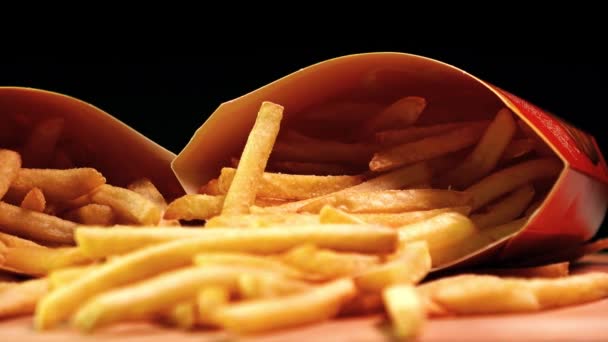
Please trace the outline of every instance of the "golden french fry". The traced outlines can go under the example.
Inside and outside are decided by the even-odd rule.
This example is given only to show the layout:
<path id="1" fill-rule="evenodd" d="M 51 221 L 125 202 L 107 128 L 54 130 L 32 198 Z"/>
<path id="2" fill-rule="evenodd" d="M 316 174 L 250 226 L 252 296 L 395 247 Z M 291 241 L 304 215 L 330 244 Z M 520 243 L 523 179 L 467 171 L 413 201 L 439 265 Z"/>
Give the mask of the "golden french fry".
<path id="1" fill-rule="evenodd" d="M 322 224 L 364 224 L 367 223 L 353 215 L 333 207 L 329 205 L 324 205 L 321 209 L 319 213 L 319 222 Z"/>
<path id="2" fill-rule="evenodd" d="M 167 202 L 163 196 L 149 178 L 142 178 L 136 180 L 129 184 L 127 188 L 132 191 L 137 193 L 149 200 L 158 206 L 161 210 L 165 210 L 167 206 Z"/>
<path id="3" fill-rule="evenodd" d="M 485 212 L 472 215 L 471 218 L 478 228 L 482 228 L 494 226 L 507 223 L 519 217 L 528 206 L 530 202 L 533 198 L 535 193 L 534 188 L 528 184 L 517 189 L 496 204 L 489 206 Z"/>
<path id="4" fill-rule="evenodd" d="M 384 146 L 389 146 L 407 143 L 426 138 L 442 134 L 457 129 L 468 126 L 481 126 L 484 130 L 489 123 L 488 119 L 483 121 L 457 122 L 423 126 L 413 126 L 400 129 L 392 129 L 375 133 L 375 137 L 377 142 Z"/>
<path id="5" fill-rule="evenodd" d="M 188 194 L 176 199 L 169 204 L 164 215 L 164 219 L 170 220 L 175 219 L 191 220 L 198 219 L 207 219 L 212 217 L 221 213 L 222 208 L 224 201 L 224 196 L 214 196 L 199 194 Z"/>
<path id="6" fill-rule="evenodd" d="M 30 314 L 34 312 L 37 302 L 46 294 L 48 285 L 46 278 L 39 278 L 25 281 L 6 288 L 2 291 L 0 291 L 0 318 L 12 317 Z"/>
<path id="7" fill-rule="evenodd" d="M 552 264 L 540 266 L 524 267 L 494 268 L 475 269 L 473 273 L 480 274 L 484 274 L 495 275 L 503 277 L 539 278 L 552 278 L 565 277 L 569 275 L 569 262 L 561 262 Z"/>
<path id="8" fill-rule="evenodd" d="M 196 310 L 198 314 L 196 325 L 213 326 L 217 325 L 214 315 L 219 308 L 229 303 L 230 299 L 230 291 L 226 287 L 216 286 L 207 286 L 200 290 L 197 295 L 196 302 Z"/>
<path id="9" fill-rule="evenodd" d="M 68 266 L 84 264 L 91 262 L 89 258 L 83 255 L 79 249 L 74 247 L 61 248 L 29 247 L 7 247 L 4 253 L 4 262 L 0 268 L 22 274 L 37 276 L 47 275 L 50 271 Z"/>
<path id="10" fill-rule="evenodd" d="M 260 108 L 254 125 L 250 132 L 229 190 L 228 189 L 222 210 L 222 214 L 244 214 L 249 213 L 249 207 L 253 205 L 256 197 L 257 187 L 260 182 L 270 155 L 273 149 L 283 116 L 283 107 L 274 103 L 265 101 Z"/>
<path id="11" fill-rule="evenodd" d="M 209 180 L 206 184 L 202 185 L 198 192 L 198 194 L 202 194 L 212 196 L 216 196 L 221 194 L 219 188 L 219 182 L 218 178 L 214 178 L 214 179 Z"/>
<path id="12" fill-rule="evenodd" d="M 320 196 L 354 186 L 362 182 L 364 177 L 358 176 L 325 176 L 303 175 L 295 175 L 265 172 L 257 185 L 257 196 L 262 197 L 299 200 Z M 222 168 L 219 180 L 219 189 L 222 194 L 227 192 L 233 179 L 236 170 L 232 168 Z"/>
<path id="13" fill-rule="evenodd" d="M 181 302 L 195 297 L 200 289 L 209 286 L 222 286 L 236 291 L 238 278 L 243 272 L 256 272 L 255 270 L 230 267 L 191 267 L 169 272 L 163 273 L 150 279 L 109 291 L 93 297 L 84 303 L 74 316 L 73 321 L 74 326 L 83 331 L 89 331 L 116 322 L 146 318 L 161 311 L 172 304 Z"/>
<path id="14" fill-rule="evenodd" d="M 350 213 L 396 213 L 410 211 L 423 210 L 470 205 L 472 201 L 472 194 L 464 192 L 436 189 L 412 189 L 408 190 L 390 190 L 363 192 L 342 193 L 318 199 L 302 207 L 299 211 L 313 213 L 318 213 L 324 205 L 330 205 Z"/>
<path id="15" fill-rule="evenodd" d="M 527 154 L 533 150 L 535 144 L 534 140 L 526 138 L 522 138 L 520 139 L 516 139 L 512 140 L 510 144 L 506 148 L 503 152 L 500 162 L 506 162 L 518 158 Z"/>
<path id="16" fill-rule="evenodd" d="M 189 228 L 137 227 L 133 228 L 121 227 L 110 228 L 84 227 L 78 228 L 76 232 L 76 241 L 85 254 L 93 258 L 124 254 L 144 247 L 174 240 L 183 240 L 184 246 L 191 246 L 199 252 L 216 251 L 233 251 L 264 254 L 279 253 L 302 244 L 314 244 L 322 248 L 334 249 L 339 251 L 369 253 L 383 253 L 395 251 L 398 238 L 397 233 L 394 229 L 381 226 L 371 225 L 307 225 L 288 227 L 275 227 L 242 229 L 238 228 L 225 228 L 205 229 Z"/>
<path id="17" fill-rule="evenodd" d="M 333 281 L 326 284 L 314 287 L 310 290 L 279 298 L 266 299 L 221 306 L 214 315 L 220 326 L 229 331 L 245 334 L 256 333 L 324 321 L 335 316 L 343 304 L 356 295 L 357 291 L 352 281 L 346 278 Z"/>
<path id="18" fill-rule="evenodd" d="M 37 212 L 44 212 L 46 205 L 46 201 L 43 193 L 39 188 L 35 187 L 30 190 L 25 196 L 20 206 L 25 209 Z"/>
<path id="19" fill-rule="evenodd" d="M 91 197 L 92 201 L 97 204 L 107 205 L 113 209 L 118 216 L 128 222 L 146 225 L 154 225 L 159 223 L 161 216 L 161 210 L 154 203 L 143 196 L 133 191 L 127 189 L 104 184 L 97 188 Z"/>
<path id="20" fill-rule="evenodd" d="M 1 242 L 7 247 L 38 247 L 43 248 L 44 246 L 32 241 L 18 237 L 13 235 L 0 232 L 0 242 Z"/>
<path id="21" fill-rule="evenodd" d="M 516 131 L 516 123 L 510 110 L 505 107 L 498 112 L 493 120 L 485 131 L 473 150 L 458 166 L 442 176 L 441 183 L 443 187 L 450 186 L 456 189 L 463 189 L 490 173 L 495 168 L 503 153 L 511 141 Z"/>
<path id="22" fill-rule="evenodd" d="M 36 187 L 42 190 L 48 202 L 59 202 L 71 200 L 87 194 L 99 186 L 105 183 L 106 179 L 103 175 L 94 169 L 90 168 L 79 168 L 66 170 L 46 169 L 32 169 L 22 168 L 19 171 L 7 194 L 8 198 L 15 199 L 15 203 L 20 203 L 23 198 L 32 188 Z"/>
<path id="23" fill-rule="evenodd" d="M 465 190 L 465 191 L 473 194 L 473 203 L 472 207 L 474 211 L 504 194 L 509 192 L 534 180 L 556 177 L 563 169 L 563 164 L 559 159 L 553 158 L 541 158 L 520 163 L 493 173 L 487 176 Z"/>
<path id="24" fill-rule="evenodd" d="M 289 161 L 315 163 L 342 163 L 359 165 L 367 163 L 377 148 L 375 144 L 363 142 L 349 143 L 326 140 L 314 140 L 305 142 L 277 142 L 272 151 L 271 157 L 272 162 Z"/>
<path id="25" fill-rule="evenodd" d="M 48 167 L 52 159 L 58 141 L 63 131 L 64 125 L 64 118 L 50 118 L 42 121 L 35 125 L 29 136 L 27 141 L 23 147 L 23 165 L 26 167 Z"/>
<path id="26" fill-rule="evenodd" d="M 17 281 L 12 279 L 9 281 L 2 279 L 0 279 L 0 292 L 11 288 L 19 284 Z"/>
<path id="27" fill-rule="evenodd" d="M 222 227 L 269 227 L 279 225 L 289 226 L 292 225 L 310 225 L 319 223 L 319 216 L 310 214 L 299 213 L 295 214 L 291 213 L 282 213 L 280 214 L 270 214 L 258 215 L 254 214 L 238 215 L 221 215 L 215 216 L 206 221 L 205 228 Z"/>
<path id="28" fill-rule="evenodd" d="M 0 202 L 0 229 L 8 233 L 38 241 L 62 243 L 67 244 L 73 244 L 73 234 L 76 224 L 72 222 L 64 220 L 54 216 L 28 210 L 2 202 Z"/>
<path id="29" fill-rule="evenodd" d="M 274 161 L 269 164 L 270 168 L 277 171 L 287 173 L 305 175 L 349 175 L 354 173 L 358 173 L 362 170 L 352 165 L 350 165 L 335 163 L 322 163 L 308 162 L 286 161 Z"/>
<path id="30" fill-rule="evenodd" d="M 238 280 L 238 291 L 241 298 L 248 300 L 255 299 L 280 297 L 304 291 L 309 289 L 313 286 L 308 283 L 298 280 L 289 278 L 282 275 L 273 273 L 263 274 L 259 274 L 243 273 Z"/>
<path id="31" fill-rule="evenodd" d="M 393 227 L 395 228 L 425 220 L 443 213 L 454 212 L 467 216 L 472 208 L 465 206 L 460 206 L 458 207 L 452 207 L 420 211 L 415 211 L 399 213 L 382 213 L 376 214 L 372 213 L 366 214 L 349 214 L 363 221 L 368 224 L 376 224 Z"/>
<path id="32" fill-rule="evenodd" d="M 370 117 L 364 124 L 364 131 L 372 133 L 379 130 L 390 128 L 409 126 L 416 122 L 419 117 L 426 107 L 426 101 L 424 98 L 415 96 L 406 96 L 394 102 L 382 111 L 377 114 Z"/>
<path id="33" fill-rule="evenodd" d="M 352 187 L 330 194 L 319 197 L 289 203 L 269 208 L 260 209 L 255 207 L 251 208 L 253 213 L 275 213 L 296 212 L 306 205 L 314 201 L 330 201 L 333 196 L 349 193 L 395 189 L 401 189 L 407 186 L 430 180 L 431 176 L 431 171 L 425 163 L 420 163 L 404 167 L 373 178 Z"/>
<path id="34" fill-rule="evenodd" d="M 277 274 L 296 279 L 302 279 L 314 281 L 319 279 L 319 277 L 299 270 L 271 257 L 254 255 L 242 253 L 212 252 L 207 252 L 205 253 L 197 254 L 194 259 L 195 265 L 202 266 L 218 266 L 216 265 L 228 266 L 232 265 L 269 270 L 274 272 Z"/>
<path id="35" fill-rule="evenodd" d="M 8 190 L 11 184 L 16 178 L 21 167 L 21 159 L 20 155 L 16 152 L 11 150 L 0 149 L 0 198 L 1 200 Z"/>
<path id="36" fill-rule="evenodd" d="M 83 276 L 88 272 L 92 271 L 98 266 L 94 264 L 86 264 L 88 265 L 74 266 L 62 267 L 58 269 L 51 271 L 47 276 L 49 283 L 49 288 L 52 290 L 65 286 L 70 283 Z"/>
<path id="37" fill-rule="evenodd" d="M 390 260 L 382 264 L 364 271 L 354 276 L 353 280 L 359 289 L 363 291 L 380 293 L 384 288 L 395 285 L 402 284 L 416 284 L 426 277 L 431 268 L 432 263 L 427 243 L 423 241 L 406 244 L 401 251 Z"/>
<path id="38" fill-rule="evenodd" d="M 87 205 L 71 210 L 64 214 L 64 218 L 71 221 L 86 225 L 109 226 L 115 224 L 115 215 L 113 209 L 107 205 L 97 204 L 87 204 Z"/>
<path id="39" fill-rule="evenodd" d="M 427 319 L 424 304 L 414 286 L 407 284 L 398 284 L 386 288 L 382 293 L 383 301 L 393 326 L 393 331 L 398 338 L 405 339 L 410 339 L 420 335 L 426 323 Z"/>
<path id="40" fill-rule="evenodd" d="M 288 251 L 281 256 L 280 260 L 306 273 L 311 273 L 319 276 L 325 279 L 334 279 L 345 276 L 353 276 L 379 264 L 381 259 L 376 255 L 370 255 L 354 253 L 338 252 L 326 249 L 322 249 L 310 244 L 305 244 Z"/>
<path id="41" fill-rule="evenodd" d="M 536 278 L 532 279 L 502 278 L 490 275 L 463 275 L 444 278 L 422 285 L 418 289 L 421 295 L 425 296 L 438 303 L 450 313 L 455 314 L 477 314 L 527 312 L 578 304 L 600 299 L 608 296 L 608 274 L 596 272 L 557 278 Z"/>
<path id="42" fill-rule="evenodd" d="M 416 141 L 395 146 L 376 152 L 369 164 L 370 171 L 385 171 L 394 169 L 401 166 L 427 160 L 445 155 L 465 148 L 474 145 L 483 134 L 483 130 L 479 127 L 463 127 L 441 135 L 433 136 Z"/>
<path id="43" fill-rule="evenodd" d="M 168 323 L 181 329 L 186 330 L 193 328 L 196 324 L 197 318 L 196 306 L 193 301 L 187 300 L 176 305 L 170 308 L 168 312 L 163 315 L 165 319 Z"/>

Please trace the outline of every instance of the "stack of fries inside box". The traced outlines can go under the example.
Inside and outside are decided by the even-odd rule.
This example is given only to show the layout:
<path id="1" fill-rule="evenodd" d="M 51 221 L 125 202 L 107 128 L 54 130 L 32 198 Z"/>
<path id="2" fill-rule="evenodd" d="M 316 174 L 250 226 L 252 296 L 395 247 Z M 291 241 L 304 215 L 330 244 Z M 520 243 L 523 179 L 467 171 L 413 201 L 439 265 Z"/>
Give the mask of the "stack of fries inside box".
<path id="1" fill-rule="evenodd" d="M 64 146 L 71 140 L 61 116 L 32 120 L 19 113 L 0 112 L 3 127 L 17 127 L 0 135 L 0 318 L 33 315 L 33 326 L 39 333 L 68 327 L 93 335 L 96 330 L 119 323 L 145 321 L 196 331 L 222 330 L 237 335 L 260 334 L 354 316 L 384 315 L 398 338 L 418 337 L 429 320 L 452 316 L 534 312 L 600 300 L 608 295 L 608 273 L 568 274 L 571 260 L 607 247 L 605 241 L 573 245 L 562 258 L 547 258 L 527 267 L 491 262 L 457 268 L 470 258 L 517 235 L 537 213 L 565 168 L 564 160 L 511 108 L 503 104 L 482 118 L 433 121 L 423 120 L 432 100 L 415 93 L 401 93 L 384 102 L 358 101 L 319 101 L 295 121 L 287 104 L 265 98 L 258 99 L 242 146 L 192 191 L 174 198 L 162 193 L 149 177 L 141 177 L 124 184 L 110 184 L 103 171 L 84 164 Z"/>

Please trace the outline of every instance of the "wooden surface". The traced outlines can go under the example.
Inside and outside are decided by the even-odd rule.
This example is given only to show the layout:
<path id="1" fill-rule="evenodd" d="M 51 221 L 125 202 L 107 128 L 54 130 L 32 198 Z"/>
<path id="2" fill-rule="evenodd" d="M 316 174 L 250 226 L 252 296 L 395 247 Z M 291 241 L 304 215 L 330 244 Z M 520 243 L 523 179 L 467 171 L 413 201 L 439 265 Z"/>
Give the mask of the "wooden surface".
<path id="1" fill-rule="evenodd" d="M 33 331 L 31 317 L 20 318 L 0 323 L 0 341 L 114 341 L 183 342 L 190 341 L 207 342 L 247 341 L 254 342 L 296 341 L 392 341 L 386 333 L 387 329 L 383 316 L 374 316 L 351 319 L 336 320 L 254 337 L 241 338 L 222 332 L 183 332 L 165 327 L 142 323 L 118 325 L 98 331 L 92 335 L 82 335 L 64 328 L 42 333 Z M 608 298 L 597 302 L 531 314 L 451 318 L 430 320 L 418 341 L 608 341 Z M 596 255 L 587 257 L 573 267 L 572 273 L 595 271 L 608 271 L 608 255 Z"/>

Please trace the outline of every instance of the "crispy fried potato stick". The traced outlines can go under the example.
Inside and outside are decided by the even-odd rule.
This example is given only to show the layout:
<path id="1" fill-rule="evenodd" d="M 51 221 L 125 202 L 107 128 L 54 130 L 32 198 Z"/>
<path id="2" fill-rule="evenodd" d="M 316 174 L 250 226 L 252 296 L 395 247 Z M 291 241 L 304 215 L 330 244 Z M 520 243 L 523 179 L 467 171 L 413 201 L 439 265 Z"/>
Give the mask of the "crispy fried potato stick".
<path id="1" fill-rule="evenodd" d="M 249 207 L 253 205 L 255 201 L 257 190 L 257 186 L 260 182 L 270 155 L 273 149 L 283 116 L 284 107 L 267 101 L 262 103 L 254 125 L 249 135 L 243 151 L 233 180 L 225 198 L 222 210 L 222 214 L 245 214 L 249 213 Z"/>

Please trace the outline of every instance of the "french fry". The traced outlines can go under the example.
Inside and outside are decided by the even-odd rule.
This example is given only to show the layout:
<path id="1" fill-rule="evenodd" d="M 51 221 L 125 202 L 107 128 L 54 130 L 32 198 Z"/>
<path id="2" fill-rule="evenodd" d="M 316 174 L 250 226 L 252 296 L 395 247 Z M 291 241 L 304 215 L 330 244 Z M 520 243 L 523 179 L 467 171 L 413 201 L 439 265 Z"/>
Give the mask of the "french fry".
<path id="1" fill-rule="evenodd" d="M 378 132 L 374 135 L 377 142 L 384 146 L 390 146 L 407 143 L 426 138 L 446 133 L 452 130 L 468 126 L 475 126 L 480 125 L 485 129 L 489 123 L 488 119 L 483 121 L 457 122 L 423 126 L 414 126 L 398 129 L 392 129 Z"/>
<path id="2" fill-rule="evenodd" d="M 591 272 L 585 274 L 556 278 L 539 278 L 531 279 L 501 278 L 489 275 L 461 275 L 444 278 L 422 285 L 418 289 L 422 296 L 426 296 L 446 309 L 449 313 L 459 315 L 501 313 L 528 312 L 579 304 L 603 298 L 608 297 L 608 273 Z"/>
<path id="3" fill-rule="evenodd" d="M 320 196 L 354 186 L 362 182 L 364 177 L 358 176 L 325 176 L 303 175 L 295 175 L 265 172 L 257 186 L 257 196 L 273 198 L 298 200 Z M 222 168 L 219 180 L 219 189 L 222 194 L 227 192 L 233 179 L 236 170 L 232 168 Z"/>
<path id="4" fill-rule="evenodd" d="M 303 244 L 305 245 L 293 248 L 280 257 L 281 261 L 300 270 L 305 273 L 311 273 L 327 279 L 335 279 L 341 277 L 346 277 L 353 276 L 362 272 L 367 269 L 377 266 L 380 262 L 380 258 L 375 255 L 369 255 L 353 253 L 337 252 L 331 250 L 319 248 L 311 244 Z"/>
<path id="5" fill-rule="evenodd" d="M 413 242 L 404 246 L 402 250 L 389 261 L 355 275 L 353 279 L 358 289 L 368 292 L 376 292 L 381 293 L 383 289 L 393 285 L 406 284 L 416 284 L 426 277 L 430 270 L 432 264 L 428 246 L 426 242 Z"/>
<path id="6" fill-rule="evenodd" d="M 47 280 L 44 278 L 29 280 L 19 283 L 0 291 L 0 318 L 5 318 L 26 315 L 33 313 L 37 302 L 47 293 Z"/>
<path id="7" fill-rule="evenodd" d="M 30 190 L 25 196 L 20 206 L 25 209 L 37 212 L 44 212 L 46 205 L 46 201 L 43 193 L 39 188 L 35 187 Z"/>
<path id="8" fill-rule="evenodd" d="M 0 292 L 4 292 L 3 291 L 11 288 L 19 284 L 18 282 L 14 281 L 12 281 L 0 280 Z"/>
<path id="9" fill-rule="evenodd" d="M 0 232 L 0 242 L 1 242 L 7 247 L 38 247 L 42 248 L 43 246 L 35 242 L 12 235 Z"/>
<path id="10" fill-rule="evenodd" d="M 174 240 L 185 240 L 181 242 L 185 248 L 191 248 L 199 252 L 214 251 L 233 251 L 263 254 L 279 253 L 302 244 L 314 244 L 321 248 L 328 248 L 348 252 L 375 253 L 391 252 L 395 249 L 398 238 L 396 231 L 390 228 L 372 225 L 331 225 L 294 226 L 289 228 L 279 227 L 257 228 L 244 229 L 234 228 L 199 229 L 193 228 L 169 228 L 155 227 L 151 228 L 139 227 L 134 228 L 120 227 L 113 228 L 79 227 L 76 233 L 76 240 L 80 249 L 87 255 L 93 258 L 124 254 L 144 247 Z"/>
<path id="11" fill-rule="evenodd" d="M 565 277 L 569 275 L 569 262 L 561 262 L 552 264 L 540 266 L 524 267 L 493 268 L 476 269 L 472 271 L 477 274 L 483 274 L 494 275 L 504 277 L 533 278 L 554 278 Z"/>
<path id="12" fill-rule="evenodd" d="M 64 218 L 71 221 L 86 225 L 110 226 L 115 223 L 116 218 L 113 209 L 107 205 L 97 204 L 87 204 L 87 205 L 71 210 L 64 214 Z"/>
<path id="13" fill-rule="evenodd" d="M 87 194 L 99 186 L 105 183 L 106 179 L 103 175 L 94 169 L 90 168 L 79 168 L 66 170 L 46 169 L 31 169 L 23 168 L 19 170 L 16 179 L 12 182 L 7 195 L 8 198 L 16 199 L 16 203 L 20 203 L 23 198 L 31 189 L 36 187 L 42 190 L 48 202 L 61 202 L 71 200 Z"/>
<path id="14" fill-rule="evenodd" d="M 16 152 L 11 150 L 0 149 L 0 198 L 1 200 L 8 190 L 11 184 L 16 178 L 21 167 L 21 159 L 20 155 Z"/>
<path id="15" fill-rule="evenodd" d="M 465 191 L 473 194 L 473 203 L 472 207 L 474 211 L 502 195 L 509 192 L 534 180 L 555 177 L 560 173 L 563 168 L 563 163 L 559 160 L 555 158 L 541 158 L 520 163 L 493 173 L 487 176 L 465 190 Z"/>
<path id="16" fill-rule="evenodd" d="M 74 326 L 83 331 L 90 331 L 117 321 L 126 321 L 147 318 L 174 303 L 178 303 L 195 297 L 199 290 L 207 286 L 222 286 L 236 291 L 238 278 L 243 272 L 257 272 L 252 270 L 230 267 L 190 267 L 170 272 L 164 273 L 147 280 L 131 285 L 112 290 L 93 297 L 85 303 L 75 314 L 73 320 Z"/>
<path id="17" fill-rule="evenodd" d="M 503 107 L 496 115 L 494 119 L 490 124 L 473 150 L 456 168 L 451 170 L 446 174 L 442 176 L 441 183 L 445 186 L 452 186 L 457 189 L 463 189 L 490 173 L 495 168 L 503 153 L 511 141 L 516 131 L 517 126 L 512 114 L 509 109 Z"/>
<path id="18" fill-rule="evenodd" d="M 160 210 L 164 211 L 167 207 L 167 203 L 165 199 L 150 179 L 146 178 L 142 178 L 134 181 L 127 186 L 128 189 L 139 194 L 152 202 L 158 206 Z"/>
<path id="19" fill-rule="evenodd" d="M 155 225 L 159 223 L 161 216 L 161 209 L 151 201 L 136 192 L 123 188 L 104 184 L 97 188 L 91 197 L 94 203 L 104 205 L 111 207 L 120 218 L 126 220 L 127 222 L 145 225 Z"/>
<path id="20" fill-rule="evenodd" d="M 319 223 L 319 216 L 310 214 L 299 213 L 295 214 L 291 213 L 283 213 L 281 214 L 272 214 L 258 215 L 254 214 L 238 215 L 221 215 L 215 216 L 206 221 L 205 228 L 222 227 L 269 227 L 279 225 L 289 226 L 292 225 L 310 225 Z"/>
<path id="21" fill-rule="evenodd" d="M 335 208 L 330 205 L 326 205 L 321 208 L 319 215 L 319 222 L 322 224 L 365 224 L 365 222 L 351 214 Z"/>
<path id="22" fill-rule="evenodd" d="M 197 295 L 196 302 L 196 311 L 198 311 L 198 315 L 196 324 L 206 326 L 218 326 L 214 316 L 215 312 L 221 307 L 229 303 L 230 299 L 230 292 L 226 287 L 214 286 L 207 286 L 200 290 Z M 239 279 L 239 287 L 240 285 L 240 278 Z"/>
<path id="23" fill-rule="evenodd" d="M 353 316 L 364 315 L 381 312 L 384 310 L 383 300 L 381 294 L 377 293 L 360 292 L 359 290 L 356 296 L 352 298 L 343 305 L 340 310 L 338 316 Z"/>
<path id="24" fill-rule="evenodd" d="M 472 201 L 472 196 L 470 193 L 447 190 L 435 189 L 413 189 L 411 190 L 390 190 L 378 191 L 345 193 L 335 194 L 331 196 L 314 201 L 302 207 L 299 211 L 313 213 L 318 213 L 324 205 L 330 205 L 350 213 L 397 213 L 401 212 L 423 210 L 470 205 Z"/>
<path id="25" fill-rule="evenodd" d="M 373 132 L 384 129 L 398 127 L 406 127 L 411 125 L 416 122 L 419 117 L 426 107 L 426 101 L 424 98 L 415 96 L 406 96 L 394 102 L 378 114 L 371 116 L 363 125 L 365 131 L 369 132 Z"/>
<path id="26" fill-rule="evenodd" d="M 512 140 L 510 144 L 506 148 L 503 152 L 500 162 L 506 162 L 523 156 L 527 154 L 533 150 L 535 142 L 531 139 L 525 138 L 517 139 Z"/>
<path id="27" fill-rule="evenodd" d="M 383 213 L 375 214 L 371 213 L 367 214 L 349 214 L 369 224 L 376 224 L 393 227 L 395 228 L 425 220 L 440 214 L 451 212 L 459 213 L 466 216 L 470 213 L 470 207 L 464 206 L 457 207 L 452 207 L 420 211 L 415 211 L 399 213 Z"/>
<path id="28" fill-rule="evenodd" d="M 193 301 L 187 300 L 176 305 L 170 308 L 168 313 L 164 317 L 168 323 L 179 328 L 183 330 L 187 330 L 193 328 L 196 324 L 197 318 L 196 305 Z"/>
<path id="29" fill-rule="evenodd" d="M 50 118 L 42 121 L 35 125 L 26 142 L 23 148 L 23 165 L 26 167 L 48 167 L 53 157 L 56 146 L 64 127 L 64 118 Z"/>
<path id="30" fill-rule="evenodd" d="M 77 279 L 83 276 L 88 272 L 93 271 L 99 265 L 91 264 L 86 264 L 88 265 L 62 267 L 62 268 L 50 271 L 47 277 L 49 284 L 49 289 L 52 290 L 57 289 L 71 283 Z"/>
<path id="31" fill-rule="evenodd" d="M 17 273 L 35 276 L 42 276 L 48 274 L 50 271 L 68 266 L 90 263 L 91 261 L 88 257 L 84 256 L 77 247 L 60 248 L 32 247 L 7 247 L 4 253 L 5 262 L 0 267 L 5 270 L 9 270 Z"/>
<path id="32" fill-rule="evenodd" d="M 383 301 L 393 326 L 394 334 L 401 339 L 409 339 L 417 337 L 422 332 L 427 320 L 425 309 L 423 302 L 414 287 L 408 284 L 398 284 L 386 288 L 382 293 Z"/>
<path id="33" fill-rule="evenodd" d="M 349 188 L 344 189 L 340 191 L 315 198 L 298 201 L 260 210 L 255 207 L 251 208 L 253 213 L 277 213 L 296 212 L 306 205 L 314 201 L 317 202 L 326 201 L 331 202 L 332 196 L 341 195 L 347 193 L 396 189 L 401 189 L 407 186 L 430 180 L 431 176 L 431 171 L 425 163 L 418 163 L 413 165 L 404 167 L 381 175 Z"/>
<path id="34" fill-rule="evenodd" d="M 284 107 L 270 102 L 263 102 L 258 113 L 254 126 L 250 132 L 229 190 L 226 195 L 222 209 L 222 214 L 244 214 L 249 213 L 249 207 L 254 204 L 258 185 L 262 177 L 277 136 L 283 116 Z"/>
<path id="35" fill-rule="evenodd" d="M 265 256 L 252 255 L 243 253 L 209 252 L 196 255 L 194 259 L 194 264 L 198 266 L 217 266 L 219 265 L 228 266 L 232 265 L 269 270 L 283 276 L 298 279 L 302 279 L 315 281 L 320 278 L 310 273 L 300 271 L 299 269 L 292 267 L 273 258 Z"/>
<path id="36" fill-rule="evenodd" d="M 394 169 L 399 167 L 434 158 L 469 147 L 475 144 L 483 134 L 483 130 L 479 127 L 463 127 L 441 135 L 433 136 L 416 141 L 387 148 L 374 153 L 369 165 L 370 170 L 375 171 L 385 171 Z"/>
<path id="37" fill-rule="evenodd" d="M 221 194 L 219 188 L 219 182 L 218 178 L 215 178 L 210 180 L 199 189 L 198 193 L 201 194 L 212 196 L 216 196 Z"/>
<path id="38" fill-rule="evenodd" d="M 241 334 L 249 334 L 302 325 L 310 324 L 327 320 L 335 316 L 343 304 L 356 295 L 357 291 L 352 281 L 347 278 L 337 280 L 315 287 L 310 290 L 279 298 L 257 300 L 223 306 L 217 310 L 214 316 L 220 326 L 227 330 Z"/>
<path id="39" fill-rule="evenodd" d="M 164 214 L 164 219 L 170 220 L 179 219 L 185 220 L 204 219 L 210 218 L 221 213 L 222 207 L 224 203 L 225 196 L 214 196 L 199 194 L 188 194 L 176 199 L 169 204 Z"/>
<path id="40" fill-rule="evenodd" d="M 64 220 L 54 216 L 28 210 L 8 204 L 0 201 L 0 229 L 8 233 L 38 241 L 50 242 L 68 244 L 73 244 L 73 234 L 76 224 L 72 222 Z"/>
<path id="41" fill-rule="evenodd" d="M 238 290 L 240 297 L 246 300 L 266 298 L 274 298 L 292 294 L 308 290 L 313 286 L 303 281 L 289 278 L 282 275 L 273 273 L 263 274 L 259 274 L 243 273 L 238 280 Z"/>
<path id="42" fill-rule="evenodd" d="M 507 223 L 519 217 L 524 211 L 527 208 L 535 193 L 534 188 L 528 184 L 517 189 L 496 204 L 489 206 L 486 212 L 472 215 L 471 218 L 478 228 L 483 228 Z"/>

